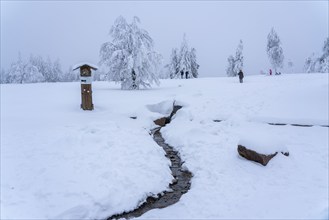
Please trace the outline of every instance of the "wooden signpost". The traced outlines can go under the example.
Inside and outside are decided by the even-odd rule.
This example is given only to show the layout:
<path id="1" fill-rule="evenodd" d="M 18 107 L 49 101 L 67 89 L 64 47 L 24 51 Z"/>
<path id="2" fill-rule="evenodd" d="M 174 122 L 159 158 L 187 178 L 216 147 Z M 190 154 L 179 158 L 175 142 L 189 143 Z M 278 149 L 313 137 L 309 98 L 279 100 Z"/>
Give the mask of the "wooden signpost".
<path id="1" fill-rule="evenodd" d="M 81 92 L 81 98 L 82 96 L 81 108 L 84 110 L 93 110 L 94 108 L 92 101 L 92 88 L 91 83 L 92 85 L 92 79 L 91 70 L 96 70 L 98 69 L 94 66 L 89 64 L 82 64 L 77 66 L 72 70 L 76 70 L 80 68 L 80 72 Z"/>

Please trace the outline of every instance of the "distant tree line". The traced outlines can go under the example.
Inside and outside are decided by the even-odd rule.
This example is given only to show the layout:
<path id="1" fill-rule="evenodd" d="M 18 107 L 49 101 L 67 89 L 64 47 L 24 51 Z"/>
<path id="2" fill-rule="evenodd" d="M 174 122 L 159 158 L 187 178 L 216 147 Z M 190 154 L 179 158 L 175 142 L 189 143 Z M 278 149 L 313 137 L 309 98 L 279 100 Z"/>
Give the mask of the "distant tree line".
<path id="1" fill-rule="evenodd" d="M 48 56 L 46 60 L 41 56 L 30 55 L 29 59 L 25 60 L 22 57 L 20 53 L 19 53 L 17 61 L 13 62 L 6 72 L 3 68 L 1 71 L 0 83 L 4 84 L 9 83 L 14 83 L 19 84 L 28 83 L 51 82 L 71 82 L 79 80 L 79 75 L 78 71 L 73 71 L 71 66 L 67 71 L 63 71 L 60 63 L 59 59 L 52 61 Z M 94 80 L 101 80 L 101 72 L 97 72 L 93 76 Z"/>
<path id="2" fill-rule="evenodd" d="M 114 81 L 121 84 L 121 89 L 138 89 L 142 87 L 150 87 L 152 83 L 159 84 L 159 78 L 178 78 L 178 72 L 182 70 L 190 72 L 189 78 L 197 78 L 199 65 L 197 61 L 195 48 L 189 48 L 185 35 L 180 50 L 172 49 L 174 51 L 169 64 L 163 66 L 163 59 L 161 55 L 154 50 L 154 42 L 148 32 L 140 27 L 140 19 L 135 16 L 132 22 L 128 23 L 121 15 L 115 21 L 110 31 L 111 40 L 102 44 L 100 50 L 100 65 L 107 69 L 105 73 L 97 70 L 93 75 L 94 80 L 107 80 Z M 40 56 L 35 56 L 31 55 L 27 61 L 22 59 L 20 54 L 17 61 L 13 62 L 8 70 L 1 70 L 0 83 L 27 83 L 50 82 L 64 82 L 79 81 L 79 71 L 72 71 L 71 66 L 67 72 L 62 70 L 59 60 L 51 61 L 50 58 L 44 59 Z"/>
<path id="3" fill-rule="evenodd" d="M 170 59 L 168 64 L 164 65 L 162 56 L 154 50 L 154 42 L 148 32 L 140 27 L 140 19 L 135 16 L 132 22 L 128 23 L 121 15 L 115 21 L 110 31 L 111 40 L 102 44 L 100 50 L 100 60 L 99 64 L 106 68 L 106 72 L 96 71 L 93 75 L 93 80 L 107 80 L 114 81 L 121 84 L 121 89 L 139 89 L 142 87 L 150 87 L 152 83 L 159 84 L 159 78 L 181 78 L 185 72 L 187 78 L 197 78 L 199 75 L 198 70 L 200 66 L 197 61 L 196 48 L 189 47 L 185 34 L 180 48 L 173 48 Z M 79 80 L 79 71 L 73 71 L 71 67 L 66 71 L 63 71 L 59 60 L 52 61 L 48 56 L 47 60 L 40 56 L 31 55 L 28 60 L 23 60 L 19 53 L 17 61 L 13 62 L 7 71 L 2 69 L 0 75 L 0 83 L 27 83 L 50 82 L 70 82 Z M 280 38 L 273 27 L 267 37 L 266 51 L 270 62 L 275 72 L 279 69 L 283 68 L 284 56 Z M 304 68 L 305 72 L 329 72 L 329 38 L 327 38 L 324 44 L 321 55 L 316 57 L 314 54 L 306 60 Z M 227 76 L 235 77 L 244 66 L 243 46 L 243 42 L 241 39 L 234 55 L 230 55 L 227 60 L 228 64 L 226 70 Z M 290 59 L 287 66 L 292 70 L 293 63 Z"/>
<path id="4" fill-rule="evenodd" d="M 273 27 L 267 37 L 267 41 L 266 50 L 268 57 L 272 67 L 276 73 L 280 68 L 283 68 L 284 61 L 284 57 L 281 40 Z M 322 50 L 322 54 L 317 57 L 313 54 L 313 55 L 306 59 L 304 67 L 304 72 L 308 73 L 312 72 L 329 73 L 329 38 L 327 38 L 324 43 Z M 243 64 L 244 58 L 242 53 L 243 49 L 243 43 L 241 39 L 236 51 L 235 56 L 231 55 L 227 58 L 228 63 L 226 71 L 227 76 L 232 77 L 237 76 L 239 70 L 243 68 Z M 293 63 L 290 59 L 287 63 L 289 71 L 293 71 Z M 265 73 L 262 71 L 263 75 Z"/>
<path id="5" fill-rule="evenodd" d="M 270 62 L 275 72 L 280 68 L 283 68 L 283 64 L 284 60 L 283 50 L 281 46 L 281 41 L 278 35 L 274 29 L 273 27 L 267 37 L 267 42 L 266 51 Z M 241 39 L 236 50 L 235 56 L 231 55 L 228 58 L 228 65 L 226 71 L 227 76 L 232 77 L 233 77 L 237 76 L 239 71 L 243 69 L 244 64 L 243 47 L 243 43 Z M 289 65 L 293 65 L 291 61 L 289 61 Z"/>

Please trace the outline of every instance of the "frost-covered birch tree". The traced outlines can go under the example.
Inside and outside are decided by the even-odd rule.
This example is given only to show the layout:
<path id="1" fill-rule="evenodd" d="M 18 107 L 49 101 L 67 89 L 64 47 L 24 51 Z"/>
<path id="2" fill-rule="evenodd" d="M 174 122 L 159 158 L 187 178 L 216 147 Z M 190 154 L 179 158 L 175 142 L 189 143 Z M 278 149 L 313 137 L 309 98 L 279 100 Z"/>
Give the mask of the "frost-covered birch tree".
<path id="1" fill-rule="evenodd" d="M 121 16 L 115 20 L 114 24 L 110 30 L 110 36 L 112 37 L 112 41 L 102 44 L 100 51 L 100 65 L 104 64 L 109 68 L 109 72 L 107 74 L 107 78 L 116 82 L 121 83 L 121 89 L 138 89 L 141 87 L 139 86 L 148 87 L 153 83 L 159 84 L 158 74 L 159 54 L 154 51 L 153 46 L 153 41 L 147 31 L 139 27 L 140 22 L 139 18 L 135 16 L 130 24 Z"/>
<path id="2" fill-rule="evenodd" d="M 278 35 L 275 31 L 273 27 L 267 37 L 267 52 L 269 59 L 270 62 L 276 73 L 278 68 L 282 68 L 284 59 L 283 50 L 281 46 L 281 41 Z"/>
<path id="3" fill-rule="evenodd" d="M 240 40 L 238 46 L 236 50 L 235 57 L 231 55 L 228 58 L 228 65 L 226 70 L 227 76 L 232 77 L 233 77 L 237 76 L 238 72 L 243 69 L 244 60 L 243 51 L 243 42 L 244 41 Z"/>

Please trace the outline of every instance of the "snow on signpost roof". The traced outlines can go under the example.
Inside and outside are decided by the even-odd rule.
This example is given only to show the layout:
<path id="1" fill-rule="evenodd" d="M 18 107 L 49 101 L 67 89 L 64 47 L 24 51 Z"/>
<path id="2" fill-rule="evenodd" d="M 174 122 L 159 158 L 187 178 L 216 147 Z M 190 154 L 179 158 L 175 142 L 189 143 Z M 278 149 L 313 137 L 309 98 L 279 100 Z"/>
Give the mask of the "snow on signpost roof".
<path id="1" fill-rule="evenodd" d="M 75 70 L 81 67 L 82 66 L 87 65 L 91 67 L 91 69 L 96 70 L 98 69 L 98 66 L 95 65 L 87 62 L 82 62 L 80 63 L 79 63 L 73 66 L 72 69 Z"/>

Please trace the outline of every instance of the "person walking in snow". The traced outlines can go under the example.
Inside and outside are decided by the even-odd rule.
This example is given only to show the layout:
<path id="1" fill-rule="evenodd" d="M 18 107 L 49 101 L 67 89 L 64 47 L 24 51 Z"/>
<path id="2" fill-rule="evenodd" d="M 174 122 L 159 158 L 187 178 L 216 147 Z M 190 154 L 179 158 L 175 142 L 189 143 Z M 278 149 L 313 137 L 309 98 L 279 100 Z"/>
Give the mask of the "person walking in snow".
<path id="1" fill-rule="evenodd" d="M 184 70 L 181 70 L 180 74 L 181 72 L 181 79 L 185 78 L 184 77 Z"/>
<path id="2" fill-rule="evenodd" d="M 185 73 L 186 79 L 188 79 L 189 73 L 187 70 Z"/>
<path id="3" fill-rule="evenodd" d="M 243 82 L 244 75 L 241 69 L 240 70 L 238 74 L 240 82 L 240 83 L 244 83 Z"/>
<path id="4" fill-rule="evenodd" d="M 269 73 L 269 75 L 272 75 L 272 70 L 270 68 Z"/>

